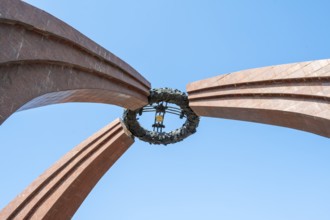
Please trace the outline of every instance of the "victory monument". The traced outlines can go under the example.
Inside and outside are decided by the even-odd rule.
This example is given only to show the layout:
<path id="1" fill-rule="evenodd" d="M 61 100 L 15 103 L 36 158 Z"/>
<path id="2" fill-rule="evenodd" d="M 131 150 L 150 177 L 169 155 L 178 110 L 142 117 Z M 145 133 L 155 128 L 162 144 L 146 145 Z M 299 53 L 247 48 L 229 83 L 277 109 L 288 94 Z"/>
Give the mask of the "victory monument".
<path id="1" fill-rule="evenodd" d="M 57 103 L 80 102 L 107 103 L 123 107 L 123 117 L 114 121 L 74 148 L 38 178 L 0 212 L 0 219 L 70 219 L 99 180 L 134 142 L 134 137 L 153 144 L 173 144 L 195 133 L 201 116 L 241 120 L 282 126 L 302 130 L 330 138 L 330 60 L 321 60 L 252 69 L 217 76 L 188 84 L 186 93 L 170 88 L 152 89 L 150 82 L 125 62 L 60 20 L 47 13 L 19 0 L 1 0 L 0 15 L 0 124 L 15 112 Z M 181 127 L 169 132 L 164 132 L 167 114 L 173 114 L 186 121 Z M 137 119 L 146 112 L 154 112 L 154 123 L 148 128 L 142 127 Z"/>

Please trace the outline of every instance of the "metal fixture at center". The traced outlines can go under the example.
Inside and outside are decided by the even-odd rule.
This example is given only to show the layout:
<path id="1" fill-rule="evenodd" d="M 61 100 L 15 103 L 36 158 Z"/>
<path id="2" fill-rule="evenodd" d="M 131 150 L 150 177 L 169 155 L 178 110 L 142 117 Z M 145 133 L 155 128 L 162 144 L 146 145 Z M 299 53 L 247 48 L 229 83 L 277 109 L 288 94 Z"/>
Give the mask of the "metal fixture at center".
<path id="1" fill-rule="evenodd" d="M 148 142 L 151 144 L 163 144 L 165 145 L 178 142 L 196 132 L 196 128 L 199 123 L 199 118 L 192 110 L 189 106 L 188 98 L 186 94 L 176 89 L 161 88 L 159 89 L 152 89 L 150 92 L 149 101 L 148 105 L 134 111 L 128 110 L 127 109 L 124 111 L 123 120 L 127 127 L 132 133 L 133 135 L 137 137 L 141 140 Z M 186 118 L 186 120 L 181 127 L 169 132 L 164 132 L 165 124 L 165 115 L 168 113 L 176 115 L 181 119 Z M 154 121 L 152 125 L 152 131 L 146 129 L 141 126 L 137 119 L 137 116 L 141 116 L 144 112 L 155 112 Z M 171 106 L 167 103 L 176 104 L 173 106 Z"/>
<path id="2" fill-rule="evenodd" d="M 139 115 L 142 115 L 141 113 L 145 112 L 155 112 L 154 123 L 153 125 L 152 123 L 153 131 L 156 132 L 161 133 L 163 132 L 163 128 L 165 128 L 164 119 L 165 121 L 165 115 L 166 113 L 170 113 L 176 115 L 178 115 L 181 120 L 184 116 L 185 118 L 185 112 L 179 107 L 168 106 L 168 102 L 158 102 L 160 103 L 152 104 L 151 104 L 142 108 L 142 111 Z"/>

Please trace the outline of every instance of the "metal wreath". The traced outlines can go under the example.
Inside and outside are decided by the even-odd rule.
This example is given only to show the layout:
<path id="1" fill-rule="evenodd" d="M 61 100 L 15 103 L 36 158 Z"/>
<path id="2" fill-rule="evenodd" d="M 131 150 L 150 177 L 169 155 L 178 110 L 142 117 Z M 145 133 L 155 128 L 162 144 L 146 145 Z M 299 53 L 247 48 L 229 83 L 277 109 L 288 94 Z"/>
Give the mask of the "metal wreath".
<path id="1" fill-rule="evenodd" d="M 127 109 L 124 110 L 123 117 L 123 121 L 132 134 L 141 140 L 147 142 L 151 144 L 163 144 L 165 145 L 181 141 L 192 134 L 196 132 L 196 129 L 199 123 L 199 116 L 197 116 L 189 106 L 188 98 L 186 94 L 176 89 L 164 88 L 157 89 L 151 89 L 149 99 L 149 105 L 156 103 L 165 102 L 175 104 L 181 108 L 182 113 L 181 117 L 187 118 L 183 125 L 179 128 L 169 132 L 164 132 L 150 131 L 142 127 L 137 120 L 137 115 L 141 115 L 145 107 L 138 109 L 134 111 Z"/>

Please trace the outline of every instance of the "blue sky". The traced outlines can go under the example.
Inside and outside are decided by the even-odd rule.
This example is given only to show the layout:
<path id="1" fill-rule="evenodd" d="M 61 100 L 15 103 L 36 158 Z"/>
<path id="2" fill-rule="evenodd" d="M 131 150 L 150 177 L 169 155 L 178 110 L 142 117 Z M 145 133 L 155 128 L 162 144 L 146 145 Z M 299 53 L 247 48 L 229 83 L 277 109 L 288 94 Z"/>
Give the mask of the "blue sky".
<path id="1" fill-rule="evenodd" d="M 76 213 L 74 219 L 79 219 L 162 220 L 169 219 L 284 220 L 330 220 L 330 140 L 326 138 L 297 130 L 248 122 L 211 118 L 202 118 L 197 133 L 179 144 L 165 146 L 154 146 L 137 140 L 102 179 Z M 154 87 L 171 87 L 185 91 L 186 83 L 230 72 L 271 65 L 330 58 L 329 1 L 323 0 L 289 1 L 279 0 L 257 1 L 189 0 L 91 1 L 52 1 L 30 0 L 28 2 L 60 18 L 124 60 L 146 77 Z M 73 104 L 69 103 L 44 107 L 13 114 L 0 128 L 1 149 L 0 164 L 0 208 L 2 208 L 46 169 L 74 146 L 122 114 L 122 108 L 103 104 Z"/>

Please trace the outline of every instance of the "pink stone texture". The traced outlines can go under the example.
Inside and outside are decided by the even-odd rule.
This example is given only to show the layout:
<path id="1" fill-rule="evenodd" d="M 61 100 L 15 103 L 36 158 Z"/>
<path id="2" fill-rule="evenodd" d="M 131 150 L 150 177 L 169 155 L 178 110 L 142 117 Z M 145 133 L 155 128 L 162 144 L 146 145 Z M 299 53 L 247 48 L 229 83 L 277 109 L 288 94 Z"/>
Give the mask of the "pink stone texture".
<path id="1" fill-rule="evenodd" d="M 16 111 L 23 110 L 50 104 L 70 102 L 92 102 L 113 104 L 134 110 L 147 104 L 150 87 L 150 83 L 129 65 L 108 51 L 86 37 L 73 28 L 49 14 L 18 0 L 1 0 L 0 15 L 0 102 L 0 124 Z"/>
<path id="2" fill-rule="evenodd" d="M 19 195 L 0 212 L 0 219 L 38 219 L 71 219 L 74 214 L 84 200 L 99 180 L 107 171 L 129 147 L 134 141 L 130 133 L 126 129 L 120 120 L 118 119 L 102 129 L 74 148 L 69 152 L 37 179 L 24 191 Z"/>
<path id="3" fill-rule="evenodd" d="M 51 104 L 71 102 L 92 102 L 114 104 L 133 110 L 140 108 L 147 104 L 150 87 L 150 83 L 129 65 L 73 28 L 47 13 L 18 0 L 1 0 L 0 19 L 0 125 L 14 112 Z M 187 86 L 190 106 L 198 115 L 248 121 L 275 125 L 298 129 L 330 138 L 330 59 L 290 64 L 253 69 L 222 75 L 192 83 Z M 0 213 L 0 219 L 71 219 L 74 214 L 88 194 L 103 175 L 129 147 L 134 141 L 132 136 L 119 119 L 117 119 L 76 147 L 68 153 L 38 178 L 22 193 L 4 208 Z"/>
<path id="4" fill-rule="evenodd" d="M 132 110 L 142 107 L 148 103 L 150 83 L 136 71 L 122 60 L 89 39 L 71 27 L 47 13 L 18 0 L 1 0 L 0 17 L 0 125 L 14 112 L 51 104 L 71 102 L 92 102 L 118 105 Z M 133 138 L 120 121 L 120 119 L 112 123 L 73 149 L 37 179 L 22 193 L 0 212 L 0 219 L 70 219 L 91 190 L 103 175 L 129 147 L 133 142 Z"/>
<path id="5" fill-rule="evenodd" d="M 248 121 L 282 126 L 301 130 L 314 133 L 326 137 L 330 137 L 330 60 L 318 60 L 315 61 L 296 63 L 252 69 L 226 74 L 188 84 L 187 89 L 189 96 L 190 107 L 200 116 L 205 116 Z"/>

